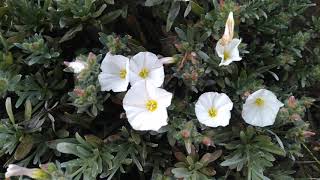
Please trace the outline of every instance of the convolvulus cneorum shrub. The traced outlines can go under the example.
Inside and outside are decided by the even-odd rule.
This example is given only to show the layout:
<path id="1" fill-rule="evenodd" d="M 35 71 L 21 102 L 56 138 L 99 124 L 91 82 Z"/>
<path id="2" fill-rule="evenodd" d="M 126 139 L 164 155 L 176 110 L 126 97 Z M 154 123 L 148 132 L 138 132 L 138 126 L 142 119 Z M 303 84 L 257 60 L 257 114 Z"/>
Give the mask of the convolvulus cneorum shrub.
<path id="1" fill-rule="evenodd" d="M 320 178 L 320 157 L 319 122 L 320 40 L 320 10 L 316 0 L 115 0 L 1 0 L 0 5 L 0 159 L 1 168 L 0 178 L 49 180 L 138 179 L 167 180 L 246 179 L 250 180 L 269 179 Z"/>

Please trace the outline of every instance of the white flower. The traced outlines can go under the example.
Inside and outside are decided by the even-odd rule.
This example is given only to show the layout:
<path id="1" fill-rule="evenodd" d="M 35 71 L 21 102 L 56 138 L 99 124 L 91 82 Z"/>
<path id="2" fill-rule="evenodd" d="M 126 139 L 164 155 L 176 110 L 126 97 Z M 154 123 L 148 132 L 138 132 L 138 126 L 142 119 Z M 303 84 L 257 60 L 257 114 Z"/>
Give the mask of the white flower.
<path id="1" fill-rule="evenodd" d="M 7 169 L 7 173 L 6 171 L 5 176 L 7 178 L 14 176 L 27 176 L 32 178 L 35 179 L 43 178 L 48 176 L 49 175 L 42 170 L 38 168 L 33 168 L 31 169 L 23 167 L 17 166 L 19 165 L 10 164 Z"/>
<path id="2" fill-rule="evenodd" d="M 235 61 L 239 61 L 242 59 L 239 55 L 239 52 L 238 47 L 242 40 L 234 38 L 233 40 L 234 30 L 234 23 L 233 14 L 234 13 L 230 12 L 225 26 L 225 30 L 224 34 L 220 40 L 218 41 L 215 49 L 218 55 L 221 59 L 221 64 L 220 62 L 219 66 L 225 65 L 229 65 L 231 62 Z"/>
<path id="3" fill-rule="evenodd" d="M 223 93 L 212 92 L 208 92 L 201 95 L 196 103 L 195 108 L 195 110 L 197 118 L 201 123 L 211 127 L 226 126 L 229 124 L 229 121 L 231 117 L 231 111 L 233 107 L 233 103 L 227 95 Z"/>
<path id="4" fill-rule="evenodd" d="M 130 61 L 130 84 L 133 86 L 135 83 L 143 81 L 147 81 L 153 83 L 156 87 L 160 87 L 162 84 L 164 80 L 164 70 L 163 65 L 156 55 L 152 53 L 148 52 L 141 52 L 132 57 Z"/>
<path id="5" fill-rule="evenodd" d="M 79 73 L 84 69 L 87 67 L 87 63 L 80 60 L 76 60 L 72 62 L 64 62 L 64 64 L 70 68 L 73 72 L 78 74 Z"/>
<path id="6" fill-rule="evenodd" d="M 101 64 L 101 68 L 102 72 L 100 73 L 98 77 L 102 92 L 103 91 L 109 91 L 111 90 L 115 92 L 119 92 L 126 91 L 129 83 L 129 60 L 128 58 L 121 55 L 113 55 L 109 53 L 108 53 L 103 60 Z"/>
<path id="7" fill-rule="evenodd" d="M 264 89 L 260 89 L 252 94 L 248 96 L 248 97 L 244 105 L 243 104 L 242 116 L 246 123 L 256 126 L 262 127 L 272 125 L 274 124 L 277 114 L 279 110 L 283 105 L 271 91 Z"/>
<path id="8" fill-rule="evenodd" d="M 131 126 L 136 130 L 150 130 L 157 131 L 163 126 L 167 125 L 167 119 L 168 117 L 166 108 L 171 105 L 172 94 L 163 89 L 155 87 L 153 84 L 147 81 L 136 83 L 136 84 L 129 89 L 123 100 L 123 106 L 126 112 L 126 115 Z"/>

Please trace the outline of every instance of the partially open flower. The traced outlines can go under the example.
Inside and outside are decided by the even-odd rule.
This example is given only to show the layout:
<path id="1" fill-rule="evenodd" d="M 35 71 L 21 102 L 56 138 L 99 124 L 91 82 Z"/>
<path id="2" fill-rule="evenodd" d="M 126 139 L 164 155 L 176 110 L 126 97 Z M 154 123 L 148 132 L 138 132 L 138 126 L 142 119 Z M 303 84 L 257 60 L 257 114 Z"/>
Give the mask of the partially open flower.
<path id="1" fill-rule="evenodd" d="M 242 115 L 243 119 L 249 124 L 256 126 L 262 127 L 272 125 L 274 124 L 277 114 L 279 110 L 283 105 L 271 91 L 264 89 L 260 89 L 249 96 L 243 106 Z"/>
<path id="2" fill-rule="evenodd" d="M 216 51 L 218 55 L 221 59 L 221 64 L 220 62 L 219 66 L 225 65 L 229 65 L 231 62 L 235 61 L 239 61 L 242 59 L 239 55 L 239 52 L 238 47 L 242 40 L 234 38 L 233 40 L 234 32 L 234 23 L 233 14 L 234 13 L 230 12 L 225 26 L 225 30 L 224 34 L 221 39 L 217 42 L 216 49 Z"/>
<path id="3" fill-rule="evenodd" d="M 129 70 L 129 60 L 128 58 L 121 55 L 113 55 L 109 52 L 105 57 L 102 62 L 101 67 L 102 72 L 99 74 L 98 78 L 101 86 L 101 90 L 104 91 L 109 91 L 111 90 L 115 92 L 119 92 L 126 91 L 129 83 L 129 74 L 128 76 Z"/>
<path id="4" fill-rule="evenodd" d="M 208 92 L 203 94 L 199 97 L 199 98 L 195 106 L 195 110 L 197 118 L 201 123 L 211 127 L 226 126 L 229 124 L 229 121 L 231 117 L 231 111 L 233 107 L 233 104 L 230 99 L 227 95 L 223 93 L 212 92 Z"/>
<path id="5" fill-rule="evenodd" d="M 125 109 L 127 118 L 133 129 L 138 130 L 152 130 L 157 131 L 163 126 L 167 125 L 167 119 L 168 117 L 166 108 L 171 105 L 172 94 L 163 89 L 155 87 L 153 83 L 146 81 L 137 83 L 129 89 L 125 96 L 123 100 L 123 108 Z"/>
<path id="6" fill-rule="evenodd" d="M 130 83 L 132 86 L 136 83 L 140 82 L 147 81 L 153 84 L 154 86 L 159 87 L 161 86 L 164 80 L 164 70 L 162 62 L 161 62 L 155 54 L 148 52 L 141 52 L 132 57 L 132 58 L 130 62 Z"/>
<path id="7" fill-rule="evenodd" d="M 30 177 L 34 179 L 48 179 L 49 177 L 49 176 L 46 172 L 39 168 L 33 168 L 31 169 L 27 168 L 12 164 L 10 164 L 7 169 L 7 173 L 6 171 L 5 176 L 7 178 L 15 176 L 26 176 Z"/>

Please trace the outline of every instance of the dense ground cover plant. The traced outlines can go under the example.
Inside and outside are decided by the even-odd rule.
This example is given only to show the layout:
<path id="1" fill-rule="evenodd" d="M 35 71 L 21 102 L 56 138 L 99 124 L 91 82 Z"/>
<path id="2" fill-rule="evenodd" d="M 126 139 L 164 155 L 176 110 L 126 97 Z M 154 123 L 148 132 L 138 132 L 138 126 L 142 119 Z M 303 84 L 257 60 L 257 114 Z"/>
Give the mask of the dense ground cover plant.
<path id="1" fill-rule="evenodd" d="M 320 9 L 314 0 L 236 0 L 29 0 L 1 0 L 0 5 L 0 119 L 0 179 L 11 176 L 18 179 L 21 174 L 27 179 L 69 180 L 74 179 L 148 179 L 159 180 L 182 179 L 202 180 L 209 179 L 273 179 L 320 178 L 319 100 L 320 60 Z M 206 104 L 210 100 L 214 105 Z"/>

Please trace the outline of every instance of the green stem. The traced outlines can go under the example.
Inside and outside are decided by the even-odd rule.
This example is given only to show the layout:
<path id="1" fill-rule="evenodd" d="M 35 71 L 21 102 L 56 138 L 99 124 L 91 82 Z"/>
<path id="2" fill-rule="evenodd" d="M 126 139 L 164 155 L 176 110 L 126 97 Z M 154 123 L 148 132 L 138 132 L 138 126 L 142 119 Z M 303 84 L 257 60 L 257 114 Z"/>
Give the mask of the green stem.
<path id="1" fill-rule="evenodd" d="M 317 158 L 317 157 L 314 156 L 314 155 L 305 144 L 306 143 L 302 143 L 303 146 L 311 156 L 312 156 L 316 163 L 320 166 L 320 162 Z"/>

